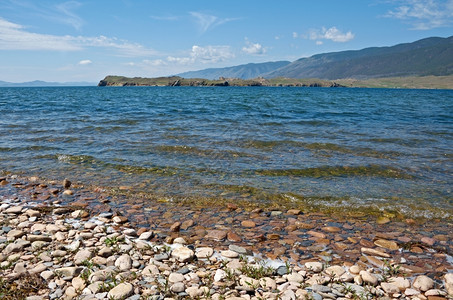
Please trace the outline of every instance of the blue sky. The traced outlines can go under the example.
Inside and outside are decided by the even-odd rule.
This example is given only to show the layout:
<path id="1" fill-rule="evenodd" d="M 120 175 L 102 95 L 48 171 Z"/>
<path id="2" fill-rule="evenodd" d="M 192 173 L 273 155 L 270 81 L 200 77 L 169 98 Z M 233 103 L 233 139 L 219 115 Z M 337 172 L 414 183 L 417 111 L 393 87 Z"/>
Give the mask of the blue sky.
<path id="1" fill-rule="evenodd" d="M 38 80 L 66 82 L 71 81 L 84 81 L 97 82 L 107 75 L 140 76 L 144 77 L 165 76 L 191 70 L 238 65 L 246 63 L 296 59 L 321 53 L 378 46 L 388 46 L 432 36 L 447 37 L 453 35 L 453 0 L 327 0 L 305 1 L 232 0 L 228 1 L 96 0 L 61 1 L 41 0 L 0 0 L 0 80 L 15 82 Z"/>

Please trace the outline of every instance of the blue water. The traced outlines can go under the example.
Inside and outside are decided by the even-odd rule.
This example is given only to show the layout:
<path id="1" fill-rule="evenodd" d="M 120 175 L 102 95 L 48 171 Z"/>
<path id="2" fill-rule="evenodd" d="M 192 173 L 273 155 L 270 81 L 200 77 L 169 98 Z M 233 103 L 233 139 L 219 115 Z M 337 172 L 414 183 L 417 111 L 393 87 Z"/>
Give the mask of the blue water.
<path id="1" fill-rule="evenodd" d="M 412 216 L 453 217 L 453 91 L 443 90 L 337 89 L 327 88 L 201 87 L 59 87 L 55 88 L 0 88 L 0 171 L 54 179 L 70 178 L 84 183 L 108 187 L 129 186 L 134 190 L 172 199 L 180 197 L 206 197 L 259 202 L 266 204 L 284 201 L 302 205 L 325 207 L 373 208 L 400 212 Z"/>

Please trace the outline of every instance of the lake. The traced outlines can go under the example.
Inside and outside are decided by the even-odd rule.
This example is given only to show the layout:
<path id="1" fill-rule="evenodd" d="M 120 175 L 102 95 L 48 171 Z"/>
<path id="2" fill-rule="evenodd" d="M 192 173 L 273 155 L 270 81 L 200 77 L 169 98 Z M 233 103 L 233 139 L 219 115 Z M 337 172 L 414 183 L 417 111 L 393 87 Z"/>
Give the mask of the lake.
<path id="1" fill-rule="evenodd" d="M 323 209 L 370 210 L 397 212 L 411 217 L 448 218 L 453 217 L 453 90 L 408 90 L 386 89 L 231 87 L 49 87 L 45 88 L 0 88 L 0 171 L 59 180 L 64 177 L 92 185 L 115 189 L 121 186 L 169 201 L 204 198 L 232 202 L 238 201 L 271 205 L 290 203 L 295 206 Z"/>

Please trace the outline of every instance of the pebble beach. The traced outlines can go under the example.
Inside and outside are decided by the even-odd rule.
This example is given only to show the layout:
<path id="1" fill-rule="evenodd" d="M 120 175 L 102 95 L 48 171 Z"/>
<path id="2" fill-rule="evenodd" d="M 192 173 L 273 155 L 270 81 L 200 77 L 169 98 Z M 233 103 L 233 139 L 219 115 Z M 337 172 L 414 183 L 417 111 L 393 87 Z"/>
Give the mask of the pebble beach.
<path id="1" fill-rule="evenodd" d="M 444 220 L 424 220 L 400 219 L 384 216 L 375 217 L 359 216 L 354 218 L 292 210 L 245 209 L 231 203 L 223 207 L 195 208 L 154 202 L 132 203 L 120 203 L 99 188 L 87 188 L 80 184 L 71 184 L 70 180 L 44 181 L 38 177 L 0 176 L 0 252 L 0 299 L 240 299 L 453 299 L 452 223 Z"/>

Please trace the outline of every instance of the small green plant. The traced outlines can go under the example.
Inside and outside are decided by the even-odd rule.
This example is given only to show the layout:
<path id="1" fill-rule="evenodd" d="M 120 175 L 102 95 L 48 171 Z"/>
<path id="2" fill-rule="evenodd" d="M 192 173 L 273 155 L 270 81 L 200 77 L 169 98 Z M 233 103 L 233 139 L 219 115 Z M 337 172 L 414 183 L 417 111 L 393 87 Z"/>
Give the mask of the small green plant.
<path id="1" fill-rule="evenodd" d="M 384 272 L 384 276 L 390 276 L 401 275 L 405 276 L 406 274 L 401 270 L 401 266 L 397 264 L 392 264 L 389 260 L 385 259 L 383 260 L 384 264 L 383 270 Z"/>
<path id="2" fill-rule="evenodd" d="M 239 270 L 241 272 L 245 275 L 254 279 L 259 279 L 265 277 L 271 276 L 274 272 L 273 268 L 269 266 L 266 266 L 262 263 L 258 263 L 256 266 L 247 264 L 243 264 Z"/>

